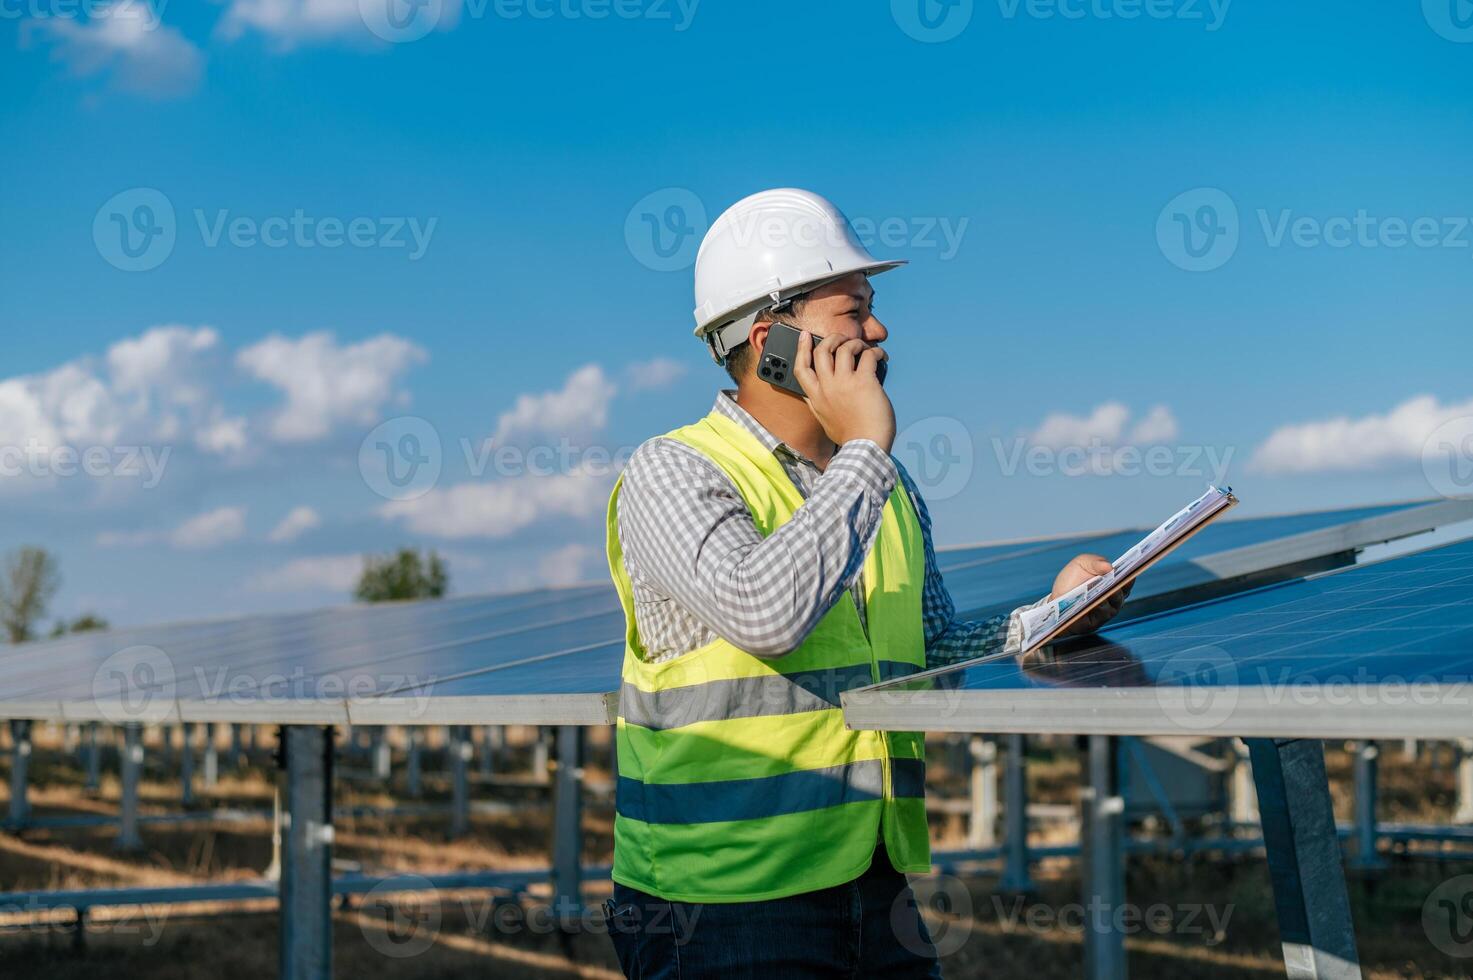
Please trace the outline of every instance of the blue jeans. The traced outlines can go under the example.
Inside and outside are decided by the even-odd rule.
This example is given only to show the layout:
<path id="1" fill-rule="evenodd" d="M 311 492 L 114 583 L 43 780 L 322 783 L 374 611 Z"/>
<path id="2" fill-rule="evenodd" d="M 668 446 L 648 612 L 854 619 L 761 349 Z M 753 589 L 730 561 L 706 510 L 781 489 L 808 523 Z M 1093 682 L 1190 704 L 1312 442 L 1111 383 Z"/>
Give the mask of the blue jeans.
<path id="1" fill-rule="evenodd" d="M 893 870 L 882 844 L 877 849 L 870 869 L 858 879 L 839 886 L 775 900 L 739 903 L 674 903 L 617 883 L 604 910 L 620 965 L 629 980 L 786 980 L 790 978 L 941 978 L 940 966 L 905 876 Z"/>

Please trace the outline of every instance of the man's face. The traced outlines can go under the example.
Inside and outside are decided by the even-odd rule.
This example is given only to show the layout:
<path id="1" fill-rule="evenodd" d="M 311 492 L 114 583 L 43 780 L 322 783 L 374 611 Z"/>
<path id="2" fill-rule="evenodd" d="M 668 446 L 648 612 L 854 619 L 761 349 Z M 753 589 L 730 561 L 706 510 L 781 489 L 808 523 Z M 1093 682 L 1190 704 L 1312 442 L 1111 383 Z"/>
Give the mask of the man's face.
<path id="1" fill-rule="evenodd" d="M 866 276 L 860 272 L 854 274 L 810 292 L 795 317 L 798 325 L 812 333 L 815 338 L 833 338 L 837 340 L 862 339 L 872 345 L 882 344 L 888 337 L 887 328 L 874 316 L 874 290 Z"/>

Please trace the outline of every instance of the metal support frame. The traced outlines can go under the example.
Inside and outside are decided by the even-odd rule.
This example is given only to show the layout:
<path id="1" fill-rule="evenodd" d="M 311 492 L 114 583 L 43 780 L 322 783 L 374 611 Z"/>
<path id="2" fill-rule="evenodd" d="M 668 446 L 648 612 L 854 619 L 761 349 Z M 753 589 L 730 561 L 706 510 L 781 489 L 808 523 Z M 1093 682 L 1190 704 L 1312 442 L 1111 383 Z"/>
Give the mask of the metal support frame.
<path id="1" fill-rule="evenodd" d="M 173 726 L 168 724 L 160 724 L 159 729 L 159 764 L 166 771 L 172 768 L 172 736 Z"/>
<path id="2" fill-rule="evenodd" d="M 463 837 L 469 829 L 469 792 L 468 765 L 472 751 L 465 726 L 450 726 L 447 743 L 452 779 L 452 802 L 449 835 L 452 839 Z"/>
<path id="3" fill-rule="evenodd" d="M 971 810 L 968 828 L 968 845 L 973 848 L 994 847 L 997 843 L 996 826 L 998 810 L 998 784 L 997 745 L 994 740 L 978 735 L 970 737 L 968 748 L 972 759 L 970 784 Z"/>
<path id="4" fill-rule="evenodd" d="M 1231 772 L 1229 795 L 1229 820 L 1234 827 L 1256 827 L 1259 822 L 1258 807 L 1252 769 L 1246 744 L 1241 740 L 1235 739 L 1230 746 L 1236 757 L 1236 761 Z"/>
<path id="5" fill-rule="evenodd" d="M 329 728 L 292 725 L 284 728 L 283 752 L 286 771 L 285 826 L 280 883 L 279 917 L 280 925 L 280 977 L 284 980 L 328 980 L 332 974 L 332 894 L 331 858 L 333 835 L 331 800 L 332 776 L 332 734 Z"/>
<path id="6" fill-rule="evenodd" d="M 32 721 L 17 719 L 10 721 L 11 751 L 10 792 L 9 813 L 5 828 L 12 831 L 24 828 L 31 819 L 31 808 L 28 793 L 29 769 L 32 752 Z"/>
<path id="7" fill-rule="evenodd" d="M 1116 737 L 1092 735 L 1087 737 L 1087 762 L 1088 784 L 1082 789 L 1081 827 L 1083 902 L 1085 911 L 1084 932 L 1084 976 L 1093 980 L 1119 980 L 1127 975 L 1123 932 L 1115 924 L 1125 899 L 1124 798 L 1120 795 L 1119 750 Z"/>
<path id="8" fill-rule="evenodd" d="M 1032 891 L 1029 851 L 1027 839 L 1028 829 L 1026 763 L 1026 737 L 1021 734 L 1008 734 L 1005 762 L 1005 864 L 999 887 L 1003 893 L 1023 894 Z"/>
<path id="9" fill-rule="evenodd" d="M 422 778 L 422 751 L 424 738 L 422 730 L 418 726 L 407 729 L 406 772 L 406 792 L 409 797 L 417 799 L 423 795 Z"/>
<path id="10" fill-rule="evenodd" d="M 216 747 L 216 727 L 214 722 L 205 722 L 204 727 L 204 740 L 202 762 L 202 781 L 207 790 L 217 785 L 219 772 L 218 757 L 218 751 Z"/>
<path id="11" fill-rule="evenodd" d="M 1473 824 L 1473 739 L 1460 739 L 1457 744 L 1458 748 L 1458 760 L 1456 777 L 1457 795 L 1457 804 L 1452 823 L 1459 824 Z"/>
<path id="12" fill-rule="evenodd" d="M 1351 865 L 1356 871 L 1367 872 L 1382 870 L 1386 864 L 1377 851 L 1378 833 L 1376 815 L 1378 790 L 1379 748 L 1375 741 L 1364 740 L 1355 743 L 1354 794 L 1356 846 Z"/>
<path id="13" fill-rule="evenodd" d="M 558 919 L 566 928 L 580 920 L 583 912 L 581 896 L 581 798 L 582 782 L 581 751 L 582 729 L 574 726 L 560 726 L 556 733 L 557 761 L 554 789 L 554 836 L 552 852 L 554 907 Z"/>
<path id="14" fill-rule="evenodd" d="M 1247 739 L 1251 755 L 1265 845 L 1271 875 L 1287 977 L 1291 980 L 1347 980 L 1361 977 L 1340 850 L 1326 776 L 1322 744 L 1316 740 Z"/>
<path id="15" fill-rule="evenodd" d="M 100 748 L 98 742 L 98 723 L 91 722 L 86 725 L 84 749 L 86 773 L 84 790 L 89 793 L 96 793 L 100 787 Z"/>
<path id="16" fill-rule="evenodd" d="M 544 782 L 549 779 L 549 745 L 548 730 L 543 727 L 537 727 L 532 750 L 531 773 L 533 777 Z"/>
<path id="17" fill-rule="evenodd" d="M 237 723 L 230 726 L 230 737 L 229 764 L 231 768 L 239 769 L 244 767 L 245 761 L 242 732 L 242 726 Z"/>
<path id="18" fill-rule="evenodd" d="M 124 742 L 120 757 L 120 770 L 121 784 L 119 833 L 115 843 L 115 849 L 126 852 L 142 850 L 143 844 L 139 831 L 138 808 L 138 786 L 144 759 L 141 723 L 129 722 L 123 726 Z"/>
<path id="19" fill-rule="evenodd" d="M 499 729 L 494 726 L 486 726 L 479 729 L 480 733 L 479 772 L 482 777 L 489 777 L 495 772 L 495 755 L 497 747 Z"/>
<path id="20" fill-rule="evenodd" d="M 374 778 L 383 781 L 389 780 L 391 773 L 391 747 L 387 738 L 387 729 L 382 726 L 377 726 L 371 730 L 370 743 L 372 770 Z"/>
<path id="21" fill-rule="evenodd" d="M 193 737 L 195 729 L 195 723 L 186 723 L 181 726 L 181 750 L 180 759 L 181 781 L 181 803 L 185 806 L 191 806 L 195 803 L 194 782 L 194 754 Z"/>

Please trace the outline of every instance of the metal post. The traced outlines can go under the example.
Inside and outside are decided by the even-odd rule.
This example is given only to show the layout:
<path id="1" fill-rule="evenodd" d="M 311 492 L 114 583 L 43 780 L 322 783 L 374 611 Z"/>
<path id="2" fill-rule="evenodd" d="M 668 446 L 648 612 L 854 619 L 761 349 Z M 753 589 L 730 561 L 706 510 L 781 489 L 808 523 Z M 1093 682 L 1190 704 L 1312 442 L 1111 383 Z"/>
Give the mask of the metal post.
<path id="1" fill-rule="evenodd" d="M 970 738 L 969 749 L 972 760 L 971 785 L 971 802 L 972 806 L 968 830 L 968 846 L 974 849 L 994 847 L 996 843 L 996 821 L 998 810 L 998 787 L 997 746 L 994 740 L 975 735 Z"/>
<path id="2" fill-rule="evenodd" d="M 231 767 L 238 769 L 244 767 L 244 753 L 242 735 L 242 726 L 238 724 L 231 724 L 230 752 L 229 763 Z"/>
<path id="3" fill-rule="evenodd" d="M 1264 838 L 1273 886 L 1287 977 L 1293 980 L 1359 978 L 1361 974 L 1330 796 L 1325 771 L 1322 744 L 1316 740 L 1278 740 L 1257 738 L 1247 740 L 1251 755 Z"/>
<path id="4" fill-rule="evenodd" d="M 549 770 L 548 765 L 549 757 L 548 730 L 539 726 L 536 730 L 532 756 L 531 773 L 534 778 L 546 782 L 549 778 Z"/>
<path id="5" fill-rule="evenodd" d="M 332 898 L 331 855 L 333 836 L 331 805 L 332 766 L 330 729 L 310 726 L 288 726 L 284 729 L 286 770 L 286 829 L 280 884 L 280 976 L 285 980 L 329 980 L 332 974 Z"/>
<path id="6" fill-rule="evenodd" d="M 17 719 L 10 721 L 11 753 L 10 796 L 9 817 L 5 827 L 10 830 L 20 830 L 30 822 L 31 810 L 28 794 L 28 775 L 32 749 L 32 721 Z"/>
<path id="7" fill-rule="evenodd" d="M 167 724 L 160 724 L 159 729 L 160 742 L 159 757 L 160 766 L 166 773 L 172 766 L 172 726 Z"/>
<path id="8" fill-rule="evenodd" d="M 1020 734 L 1009 734 L 1007 738 L 1007 749 L 1005 763 L 1005 865 L 999 887 L 1003 893 L 1022 894 L 1032 891 L 1027 840 L 1028 828 L 1026 776 L 1026 738 Z"/>
<path id="9" fill-rule="evenodd" d="M 85 755 L 86 771 L 85 791 L 89 793 L 96 793 L 100 786 L 100 749 L 98 743 L 98 723 L 92 722 L 86 725 Z"/>
<path id="10" fill-rule="evenodd" d="M 481 776 L 488 777 L 494 773 L 495 728 L 487 726 L 480 729 L 480 738 L 479 771 Z"/>
<path id="11" fill-rule="evenodd" d="M 138 812 L 138 786 L 144 755 L 141 723 L 131 722 L 123 725 L 124 743 L 120 758 L 121 793 L 120 804 L 120 831 L 115 845 L 118 850 L 128 852 L 142 849 L 143 844 L 139 833 Z"/>
<path id="12" fill-rule="evenodd" d="M 1118 741 L 1111 736 L 1088 735 L 1087 784 L 1082 793 L 1081 856 L 1085 916 L 1084 975 L 1092 980 L 1118 980 L 1127 976 L 1124 935 L 1115 922 L 1125 900 L 1124 875 L 1124 799 L 1119 794 Z"/>
<path id="13" fill-rule="evenodd" d="M 1376 804 L 1378 792 L 1378 762 L 1379 748 L 1374 741 L 1364 740 L 1356 743 L 1356 756 L 1354 770 L 1355 798 L 1355 820 L 1357 844 L 1351 867 L 1359 871 L 1376 871 L 1385 866 L 1377 851 L 1377 837 Z"/>
<path id="14" fill-rule="evenodd" d="M 1453 820 L 1455 824 L 1473 824 L 1473 739 L 1459 739 L 1458 743 L 1459 755 L 1456 779 L 1457 793 L 1456 797 L 1457 803 Z"/>
<path id="15" fill-rule="evenodd" d="M 581 791 L 582 774 L 580 755 L 581 728 L 561 725 L 557 730 L 557 764 L 554 791 L 553 888 L 555 914 L 566 929 L 579 920 L 583 912 L 581 897 Z"/>
<path id="16" fill-rule="evenodd" d="M 183 723 L 181 727 L 181 752 L 180 756 L 181 770 L 181 803 L 185 806 L 191 806 L 195 803 L 194 784 L 194 756 L 193 737 L 195 729 L 195 723 Z"/>
<path id="17" fill-rule="evenodd" d="M 1231 748 L 1237 758 L 1231 773 L 1230 800 L 1230 822 L 1237 827 L 1247 827 L 1256 826 L 1259 821 L 1256 794 L 1253 781 L 1253 772 L 1249 757 L 1247 746 L 1240 740 L 1233 740 Z"/>
<path id="18" fill-rule="evenodd" d="M 408 796 L 415 799 L 422 797 L 421 756 L 423 741 L 423 731 L 417 727 L 409 727 L 407 734 L 406 769 L 406 791 Z"/>
<path id="19" fill-rule="evenodd" d="M 468 832 L 469 813 L 468 765 L 472 750 L 464 726 L 451 726 L 447 744 L 452 770 L 452 809 L 449 835 L 453 840 L 462 837 Z"/>
<path id="20" fill-rule="evenodd" d="M 205 722 L 204 727 L 204 736 L 202 776 L 203 785 L 207 788 L 214 788 L 218 781 L 218 753 L 215 742 L 216 731 L 214 722 Z"/>
<path id="21" fill-rule="evenodd" d="M 382 781 L 387 781 L 391 774 L 391 751 L 384 726 L 374 727 L 370 738 L 372 769 L 375 778 Z"/>

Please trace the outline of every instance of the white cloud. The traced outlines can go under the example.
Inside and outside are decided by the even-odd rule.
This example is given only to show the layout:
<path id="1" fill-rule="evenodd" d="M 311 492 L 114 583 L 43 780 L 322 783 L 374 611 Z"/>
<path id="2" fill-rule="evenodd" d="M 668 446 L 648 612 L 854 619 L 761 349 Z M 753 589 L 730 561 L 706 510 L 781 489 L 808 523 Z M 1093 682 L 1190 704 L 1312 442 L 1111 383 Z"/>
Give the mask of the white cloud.
<path id="1" fill-rule="evenodd" d="M 363 557 L 355 554 L 306 557 L 293 560 L 273 569 L 257 574 L 247 581 L 247 589 L 265 592 L 349 592 L 354 588 L 363 568 Z"/>
<path id="2" fill-rule="evenodd" d="M 123 0 L 110 6 L 97 8 L 89 19 L 59 16 L 38 17 L 25 21 L 23 38 L 37 32 L 53 43 L 53 60 L 64 63 L 73 76 L 84 78 L 103 77 L 120 90 L 157 98 L 177 97 L 194 91 L 203 73 L 204 55 L 175 28 L 163 25 L 150 4 L 141 0 Z"/>
<path id="3" fill-rule="evenodd" d="M 539 521 L 552 517 L 587 517 L 602 511 L 606 505 L 611 480 L 576 473 L 489 483 L 468 483 L 435 490 L 415 499 L 390 502 L 379 508 L 380 515 L 390 520 L 403 520 L 412 532 L 448 539 L 469 538 L 495 539 L 507 537 Z"/>
<path id="4" fill-rule="evenodd" d="M 369 424 L 377 420 L 384 404 L 407 397 L 397 386 L 401 375 L 414 365 L 428 360 L 422 348 L 400 337 L 386 333 L 359 343 L 340 346 L 329 332 L 317 332 L 294 340 L 276 334 L 237 353 L 236 364 L 255 378 L 279 388 L 287 402 L 270 422 L 270 434 L 280 442 L 303 442 L 323 438 L 338 424 Z"/>
<path id="5" fill-rule="evenodd" d="M 306 506 L 298 506 L 289 512 L 275 528 L 268 534 L 268 540 L 275 543 L 284 543 L 294 541 L 303 534 L 320 526 L 321 522 L 320 516 L 313 508 Z"/>
<path id="6" fill-rule="evenodd" d="M 539 575 L 545 584 L 555 586 L 575 584 L 589 580 L 583 572 L 588 563 L 596 555 L 602 555 L 594 548 L 586 544 L 571 543 L 546 554 L 539 562 L 538 567 Z"/>
<path id="7" fill-rule="evenodd" d="M 636 391 L 657 389 L 667 387 L 686 374 L 686 366 L 682 363 L 665 357 L 657 357 L 650 360 L 629 365 L 626 371 L 629 388 Z"/>
<path id="8" fill-rule="evenodd" d="M 568 436 L 591 433 L 603 429 L 607 423 L 609 405 L 617 391 L 617 387 L 597 364 L 588 364 L 569 375 L 561 389 L 534 394 L 523 394 L 518 397 L 513 408 L 499 417 L 497 427 L 491 441 L 498 446 L 520 438 L 539 435 Z"/>
<path id="9" fill-rule="evenodd" d="M 1178 433 L 1178 426 L 1169 408 L 1163 405 L 1155 406 L 1132 427 L 1127 430 L 1131 417 L 1131 411 L 1121 403 L 1112 401 L 1098 405 L 1087 418 L 1065 413 L 1054 413 L 1047 416 L 1036 430 L 1029 434 L 1028 439 L 1032 444 L 1058 450 L 1073 447 L 1161 444 L 1175 438 Z"/>
<path id="10" fill-rule="evenodd" d="M 1277 474 L 1365 470 L 1422 459 L 1424 445 L 1435 429 L 1453 419 L 1473 415 L 1473 400 L 1443 405 L 1432 395 L 1412 397 L 1385 414 L 1352 418 L 1344 415 L 1318 421 L 1283 426 L 1273 431 L 1254 453 L 1249 467 L 1259 472 Z"/>
<path id="11" fill-rule="evenodd" d="M 367 30 L 361 7 L 362 0 L 230 0 L 230 4 L 221 20 L 218 31 L 226 40 L 234 40 L 249 32 L 257 32 L 267 37 L 280 49 L 290 49 L 300 44 L 342 39 L 350 39 L 378 44 L 381 40 Z M 459 21 L 460 0 L 442 0 L 422 13 L 416 13 L 410 5 L 404 5 L 405 12 L 421 17 L 435 17 L 435 29 L 447 29 Z M 383 5 L 391 0 L 374 0 Z"/>
<path id="12" fill-rule="evenodd" d="M 169 534 L 169 541 L 176 548 L 194 550 L 212 548 L 240 539 L 245 533 L 245 507 L 227 506 L 200 514 L 185 521 Z"/>

